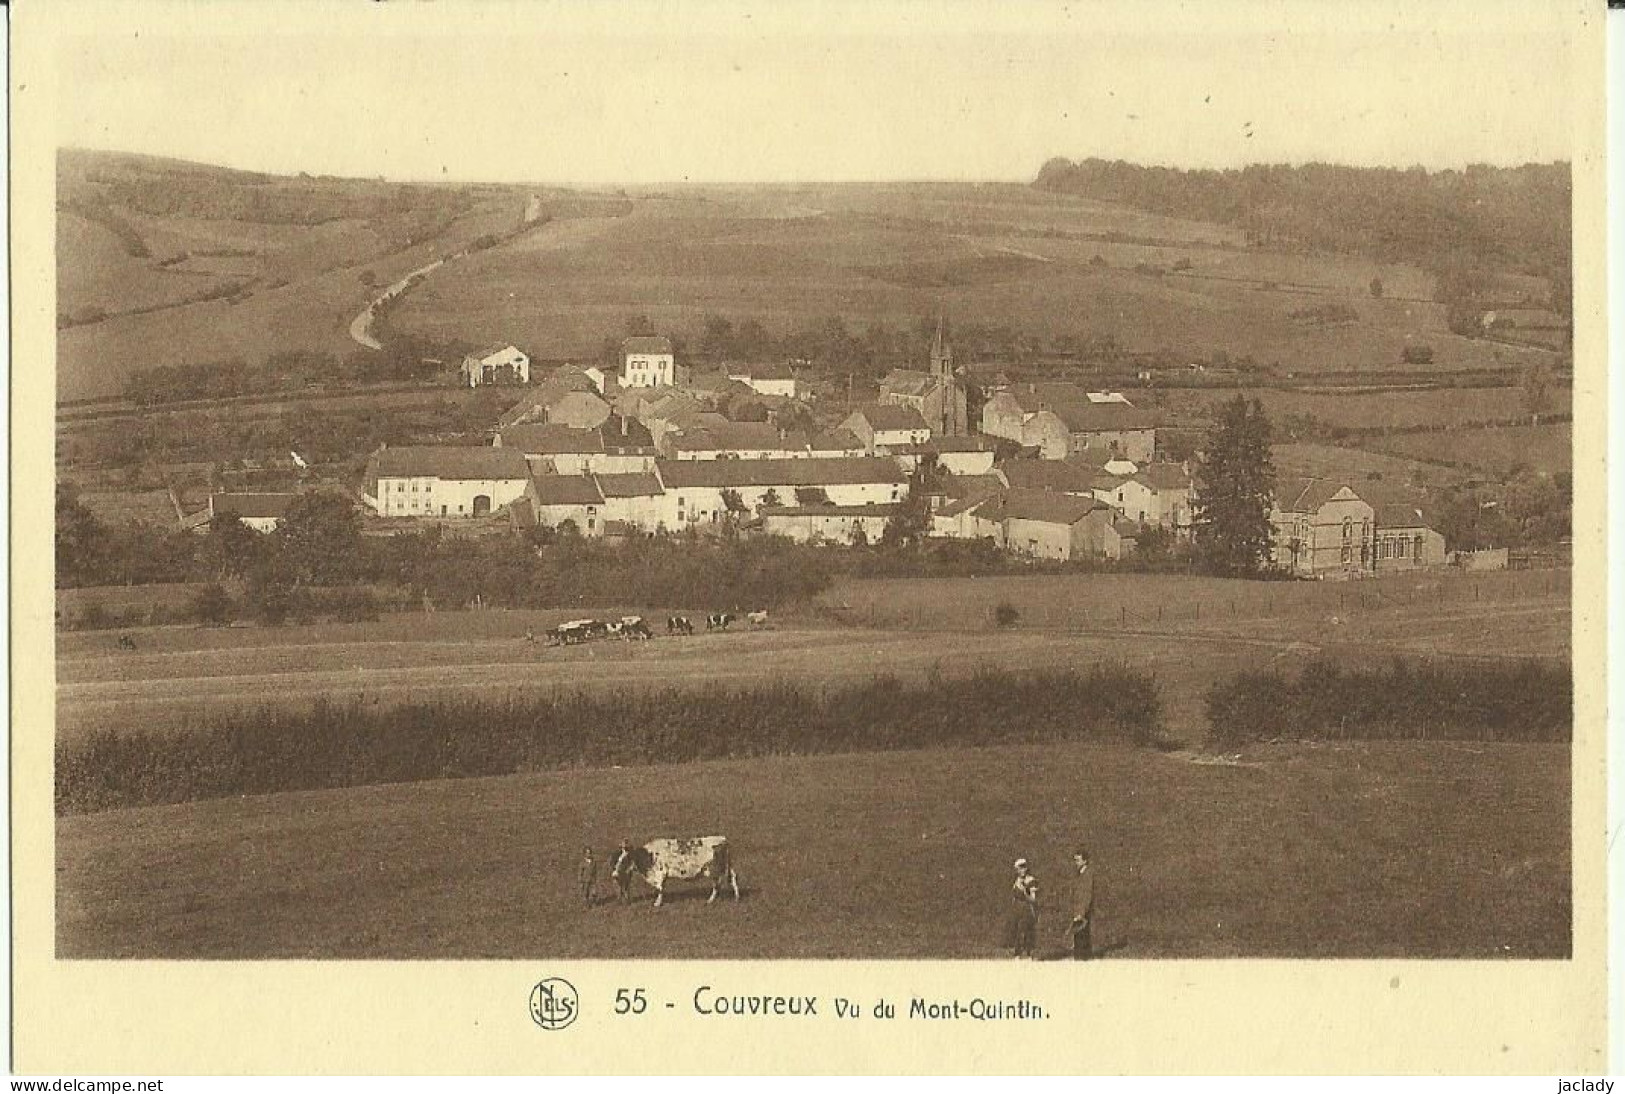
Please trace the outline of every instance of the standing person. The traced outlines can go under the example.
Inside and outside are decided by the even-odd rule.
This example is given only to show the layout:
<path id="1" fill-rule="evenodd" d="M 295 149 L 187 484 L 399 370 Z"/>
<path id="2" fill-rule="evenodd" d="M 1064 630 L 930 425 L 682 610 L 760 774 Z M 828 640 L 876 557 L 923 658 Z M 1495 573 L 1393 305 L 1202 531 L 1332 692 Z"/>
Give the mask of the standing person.
<path id="1" fill-rule="evenodd" d="M 578 869 L 578 881 L 580 885 L 585 905 L 589 907 L 594 904 L 594 891 L 597 874 L 597 864 L 590 846 L 584 849 L 584 854 Z"/>
<path id="2" fill-rule="evenodd" d="M 631 846 L 629 840 L 623 839 L 616 855 L 613 860 L 611 869 L 618 890 L 620 903 L 627 903 L 630 899 L 630 884 L 632 868 Z"/>
<path id="3" fill-rule="evenodd" d="M 1095 879 L 1090 867 L 1090 861 L 1087 849 L 1079 848 L 1073 855 L 1073 863 L 1077 872 L 1073 884 L 1072 916 L 1069 932 L 1073 960 L 1089 960 L 1092 955 L 1092 922 L 1095 904 Z"/>
<path id="4" fill-rule="evenodd" d="M 1012 904 L 1009 935 L 1014 957 L 1018 959 L 1024 958 L 1031 959 L 1036 945 L 1036 929 L 1038 914 L 1038 896 L 1037 879 L 1029 872 L 1028 861 L 1023 857 L 1014 862 L 1015 876 L 1011 890 Z"/>

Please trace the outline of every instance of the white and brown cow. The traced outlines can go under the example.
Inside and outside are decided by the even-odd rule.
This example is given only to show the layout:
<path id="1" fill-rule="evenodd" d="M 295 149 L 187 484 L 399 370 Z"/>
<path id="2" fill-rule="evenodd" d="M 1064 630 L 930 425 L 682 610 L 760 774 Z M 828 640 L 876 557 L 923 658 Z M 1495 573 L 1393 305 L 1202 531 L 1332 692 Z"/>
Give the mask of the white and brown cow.
<path id="1" fill-rule="evenodd" d="M 728 840 L 722 836 L 656 839 L 636 848 L 624 842 L 612 863 L 611 873 L 620 889 L 622 900 L 628 899 L 630 880 L 633 874 L 642 877 L 656 892 L 655 907 L 663 904 L 666 881 L 709 879 L 713 887 L 706 903 L 714 902 L 724 885 L 730 888 L 735 899 L 739 900 L 740 892 L 737 875 L 732 867 Z"/>

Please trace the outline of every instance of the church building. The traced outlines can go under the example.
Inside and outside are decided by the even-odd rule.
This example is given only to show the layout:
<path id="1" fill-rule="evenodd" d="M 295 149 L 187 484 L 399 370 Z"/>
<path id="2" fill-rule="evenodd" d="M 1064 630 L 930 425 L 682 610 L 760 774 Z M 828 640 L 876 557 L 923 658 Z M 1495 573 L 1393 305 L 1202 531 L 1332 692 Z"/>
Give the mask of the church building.
<path id="1" fill-rule="evenodd" d="M 881 381 L 879 403 L 908 407 L 918 411 L 936 437 L 966 436 L 969 432 L 965 389 L 954 368 L 952 349 L 945 338 L 940 315 L 931 350 L 929 372 L 895 368 Z"/>

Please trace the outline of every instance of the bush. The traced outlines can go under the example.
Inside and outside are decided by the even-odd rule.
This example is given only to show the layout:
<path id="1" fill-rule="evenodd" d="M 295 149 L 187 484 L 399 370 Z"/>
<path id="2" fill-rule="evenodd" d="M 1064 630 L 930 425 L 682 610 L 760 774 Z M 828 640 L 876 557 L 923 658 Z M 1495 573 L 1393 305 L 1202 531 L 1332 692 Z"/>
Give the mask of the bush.
<path id="1" fill-rule="evenodd" d="M 191 613 L 197 621 L 210 625 L 222 625 L 228 621 L 231 613 L 232 601 L 225 589 L 219 583 L 210 583 L 199 590 L 192 599 L 190 607 Z"/>
<path id="2" fill-rule="evenodd" d="M 890 676 L 830 687 L 783 682 L 642 692 L 565 694 L 512 700 L 457 699 L 387 706 L 358 701 L 228 712 L 208 723 L 163 730 L 106 730 L 59 739 L 56 752 L 56 803 L 59 814 L 249 794 L 447 778 L 492 776 L 581 765 L 679 763 L 723 758 L 896 750 L 1095 738 L 1154 745 L 1160 723 L 1160 701 L 1150 675 L 1118 665 L 1081 670 L 987 671 L 956 679 L 901 680 Z"/>
<path id="3" fill-rule="evenodd" d="M 1003 629 L 1015 626 L 1020 620 L 1020 612 L 1010 601 L 1001 601 L 995 608 L 994 616 L 996 624 Z"/>
<path id="4" fill-rule="evenodd" d="M 1415 663 L 1397 658 L 1384 667 L 1345 668 L 1331 661 L 1313 660 L 1294 678 L 1275 670 L 1244 672 L 1213 684 L 1205 699 L 1211 741 L 1226 745 L 1273 738 L 1400 739 L 1446 738 L 1491 741 L 1569 741 L 1572 734 L 1572 683 L 1570 665 L 1539 662 Z"/>

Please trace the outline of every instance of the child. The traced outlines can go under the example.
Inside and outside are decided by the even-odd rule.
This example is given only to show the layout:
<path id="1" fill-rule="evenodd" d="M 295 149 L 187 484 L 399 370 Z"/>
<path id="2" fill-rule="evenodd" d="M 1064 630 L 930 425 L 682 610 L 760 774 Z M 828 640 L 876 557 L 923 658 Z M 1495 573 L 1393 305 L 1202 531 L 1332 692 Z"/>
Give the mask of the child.
<path id="1" fill-rule="evenodd" d="M 585 905 L 589 907 L 594 904 L 594 890 L 597 872 L 597 864 L 590 847 L 586 847 L 578 871 L 578 881 L 582 888 L 582 894 Z"/>

